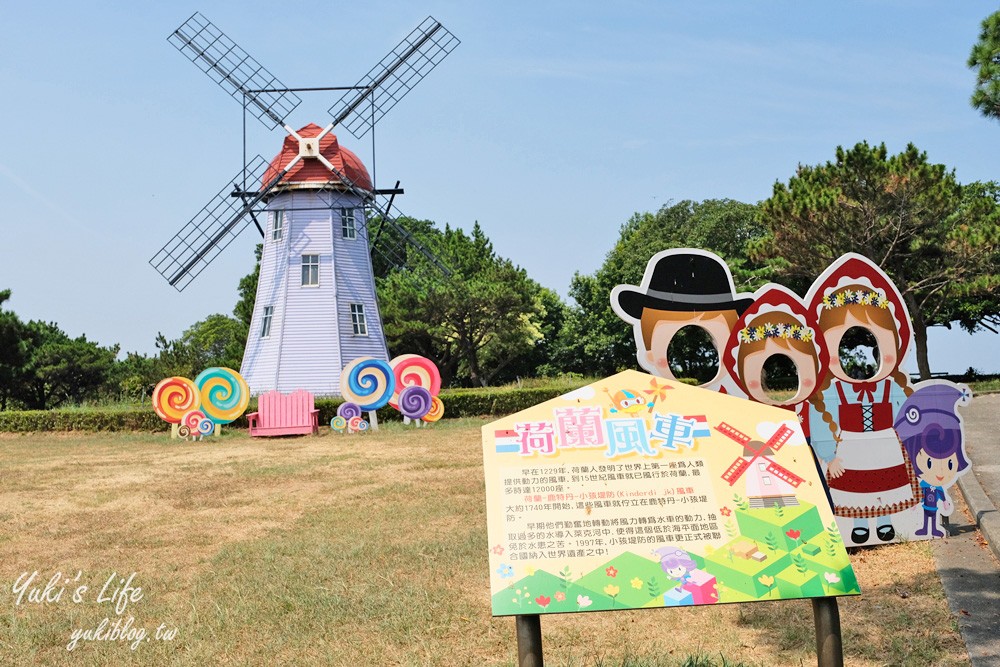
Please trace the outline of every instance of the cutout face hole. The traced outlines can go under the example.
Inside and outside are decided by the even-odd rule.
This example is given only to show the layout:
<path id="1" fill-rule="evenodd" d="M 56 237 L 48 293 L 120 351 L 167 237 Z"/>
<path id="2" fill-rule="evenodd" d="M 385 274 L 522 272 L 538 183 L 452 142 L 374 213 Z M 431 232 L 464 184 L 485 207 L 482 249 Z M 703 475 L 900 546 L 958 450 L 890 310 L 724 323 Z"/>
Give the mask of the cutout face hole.
<path id="1" fill-rule="evenodd" d="M 676 378 L 693 378 L 700 384 L 708 383 L 719 374 L 719 355 L 712 337 L 706 329 L 697 325 L 686 325 L 676 332 L 668 345 L 667 354 L 670 364 L 670 369 Z"/>
<path id="2" fill-rule="evenodd" d="M 846 331 L 841 338 L 838 348 L 839 363 L 847 378 L 864 381 L 874 378 L 878 372 L 880 364 L 880 353 L 877 339 L 871 330 L 865 327 L 853 326 Z"/>
<path id="3" fill-rule="evenodd" d="M 761 375 L 761 389 L 772 404 L 781 405 L 791 402 L 798 392 L 799 386 L 799 374 L 795 362 L 787 355 L 780 353 L 776 353 L 769 356 L 763 363 Z"/>

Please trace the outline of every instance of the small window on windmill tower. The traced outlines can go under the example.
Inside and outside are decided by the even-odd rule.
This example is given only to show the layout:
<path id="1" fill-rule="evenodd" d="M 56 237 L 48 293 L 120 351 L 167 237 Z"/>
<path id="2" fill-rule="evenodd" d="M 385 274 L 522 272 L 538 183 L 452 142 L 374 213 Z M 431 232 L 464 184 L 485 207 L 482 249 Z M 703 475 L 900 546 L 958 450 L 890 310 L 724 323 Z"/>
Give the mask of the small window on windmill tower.
<path id="1" fill-rule="evenodd" d="M 342 208 L 341 211 L 342 233 L 342 237 L 346 239 L 356 239 L 355 210 L 354 208 Z"/>
<path id="2" fill-rule="evenodd" d="M 353 330 L 353 334 L 359 336 L 368 336 L 365 312 L 363 304 L 355 304 L 351 303 L 350 308 L 351 318 Z"/>
<path id="3" fill-rule="evenodd" d="M 263 310 L 263 316 L 262 314 L 260 337 L 265 338 L 269 337 L 274 307 L 272 306 L 265 306 Z"/>
<path id="4" fill-rule="evenodd" d="M 277 242 L 281 241 L 283 237 L 284 215 L 284 210 L 275 210 L 272 214 L 272 222 L 271 233 L 272 241 Z"/>
<path id="5" fill-rule="evenodd" d="M 301 282 L 302 286 L 319 286 L 319 255 L 302 255 L 302 269 Z"/>

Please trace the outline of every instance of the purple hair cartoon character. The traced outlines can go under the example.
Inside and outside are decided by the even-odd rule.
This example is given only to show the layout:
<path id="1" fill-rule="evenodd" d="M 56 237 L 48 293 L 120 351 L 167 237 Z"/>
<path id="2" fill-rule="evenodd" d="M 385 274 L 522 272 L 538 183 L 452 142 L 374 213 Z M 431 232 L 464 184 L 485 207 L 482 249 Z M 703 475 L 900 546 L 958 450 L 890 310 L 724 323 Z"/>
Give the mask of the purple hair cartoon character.
<path id="1" fill-rule="evenodd" d="M 920 536 L 944 537 L 944 532 L 938 529 L 936 518 L 939 510 L 945 516 L 951 515 L 953 507 L 945 490 L 969 469 L 970 464 L 965 454 L 962 423 L 957 411 L 958 405 L 967 405 L 972 396 L 967 387 L 946 382 L 931 381 L 919 385 L 901 407 L 894 426 L 904 446 L 919 482 L 924 516 L 923 526 L 913 533 Z"/>
<path id="2" fill-rule="evenodd" d="M 663 547 L 654 551 L 660 558 L 661 567 L 666 574 L 673 579 L 678 582 L 678 587 L 682 586 L 690 580 L 692 570 L 696 569 L 697 563 L 691 559 L 689 554 L 685 551 L 671 547 Z"/>

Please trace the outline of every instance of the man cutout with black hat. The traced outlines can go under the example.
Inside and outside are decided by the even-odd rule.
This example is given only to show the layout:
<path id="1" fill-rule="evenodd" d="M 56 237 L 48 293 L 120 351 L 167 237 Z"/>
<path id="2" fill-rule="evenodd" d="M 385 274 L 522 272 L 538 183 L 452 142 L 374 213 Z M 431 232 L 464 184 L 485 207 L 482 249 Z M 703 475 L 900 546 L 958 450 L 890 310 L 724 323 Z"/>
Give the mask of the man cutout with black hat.
<path id="1" fill-rule="evenodd" d="M 648 261 L 641 286 L 619 285 L 611 292 L 611 304 L 616 313 L 633 327 L 639 365 L 652 375 L 676 380 L 671 370 L 668 349 L 673 336 L 682 328 L 689 325 L 701 326 L 713 341 L 719 359 L 717 376 L 700 386 L 727 394 L 746 397 L 731 378 L 721 362 L 730 333 L 738 318 L 753 302 L 752 294 L 745 293 L 737 294 L 730 271 L 724 261 L 712 252 L 696 249 L 671 249 L 656 254 Z"/>

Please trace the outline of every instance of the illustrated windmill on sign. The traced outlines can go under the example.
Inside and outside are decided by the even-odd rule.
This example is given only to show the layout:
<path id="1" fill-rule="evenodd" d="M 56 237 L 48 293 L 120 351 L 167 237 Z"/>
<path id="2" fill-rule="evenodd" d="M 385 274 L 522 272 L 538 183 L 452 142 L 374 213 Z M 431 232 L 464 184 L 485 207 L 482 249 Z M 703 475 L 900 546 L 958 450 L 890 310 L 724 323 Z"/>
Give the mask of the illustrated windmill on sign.
<path id="1" fill-rule="evenodd" d="M 270 162 L 258 155 L 149 261 L 174 288 L 181 291 L 253 221 L 264 240 L 257 294 L 241 371 L 253 393 L 305 389 L 318 396 L 339 394 L 341 369 L 353 359 L 366 355 L 389 361 L 375 292 L 372 252 L 391 265 L 404 265 L 408 249 L 414 249 L 446 275 L 449 271 L 394 219 L 392 200 L 402 189 L 377 190 L 360 158 L 342 146 L 331 130 L 340 125 L 360 139 L 373 129 L 378 120 L 458 45 L 460 41 L 431 16 L 421 23 L 353 87 L 289 89 L 198 12 L 170 34 L 167 40 L 242 104 L 245 118 L 248 111 L 270 130 L 280 126 L 288 133 L 280 153 Z M 301 101 L 296 92 L 342 90 L 344 95 L 328 110 L 334 119 L 323 128 L 311 123 L 295 131 L 285 120 Z"/>
<path id="2" fill-rule="evenodd" d="M 783 446 L 796 432 L 783 423 L 766 442 L 755 440 L 723 421 L 715 429 L 744 448 L 743 454 L 732 463 L 722 475 L 722 479 L 732 487 L 747 473 L 747 496 L 750 506 L 756 508 L 771 508 L 777 505 L 782 507 L 787 506 L 798 505 L 794 490 L 805 480 L 769 458 Z"/>

